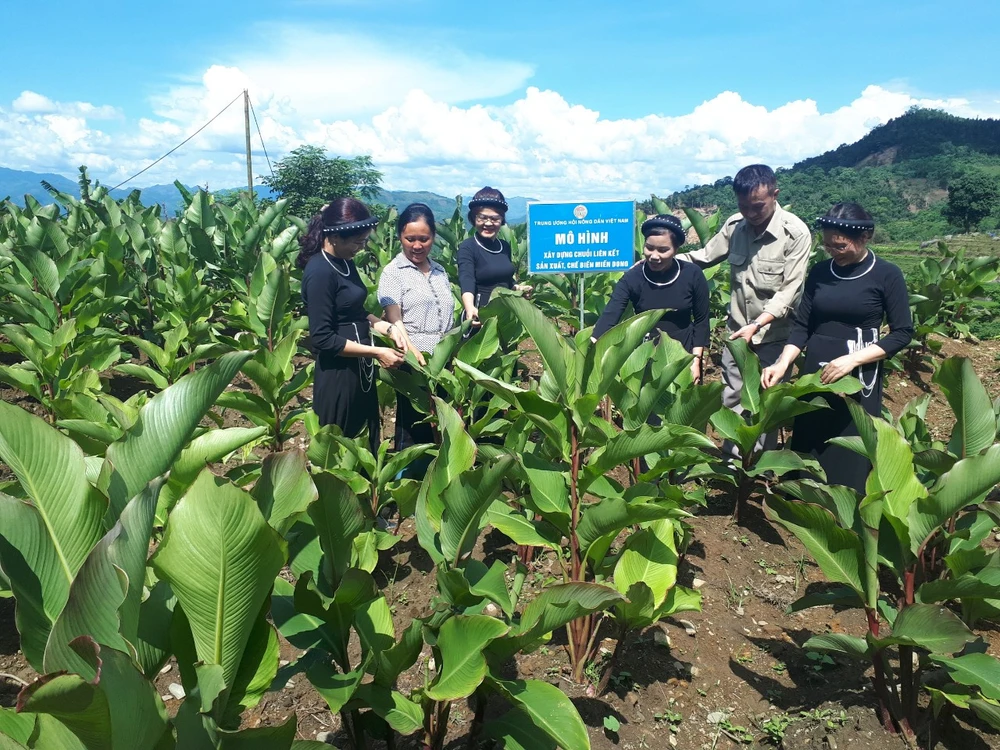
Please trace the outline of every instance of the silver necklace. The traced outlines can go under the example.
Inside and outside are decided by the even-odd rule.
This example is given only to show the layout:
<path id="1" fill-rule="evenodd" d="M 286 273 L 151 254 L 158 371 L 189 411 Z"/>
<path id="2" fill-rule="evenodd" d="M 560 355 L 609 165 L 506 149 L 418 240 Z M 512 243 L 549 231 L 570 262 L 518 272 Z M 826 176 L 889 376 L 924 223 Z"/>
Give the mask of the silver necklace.
<path id="1" fill-rule="evenodd" d="M 486 251 L 493 254 L 500 254 L 503 250 L 503 242 L 498 237 L 496 238 L 499 245 L 499 249 L 493 250 L 487 247 L 479 240 L 478 235 L 474 234 L 474 239 L 477 244 Z"/>
<path id="2" fill-rule="evenodd" d="M 873 252 L 869 251 L 869 253 L 872 257 L 872 261 L 868 268 L 861 273 L 854 276 L 842 276 L 837 273 L 835 267 L 835 263 L 832 258 L 830 262 L 830 269 L 833 276 L 841 280 L 854 280 L 862 277 L 869 273 L 874 267 L 877 258 Z"/>
<path id="3" fill-rule="evenodd" d="M 658 287 L 664 287 L 672 284 L 679 278 L 680 270 L 681 272 L 680 261 L 675 260 L 675 264 L 678 266 L 676 272 L 673 278 L 665 282 L 656 282 L 649 278 L 646 270 L 647 262 L 643 260 L 642 268 L 642 272 L 646 280 L 651 284 Z"/>
<path id="4" fill-rule="evenodd" d="M 330 266 L 338 273 L 347 279 L 350 275 L 350 267 L 345 259 L 345 267 L 347 267 L 347 272 L 341 271 L 332 261 L 327 252 L 321 250 L 323 256 L 327 261 Z"/>

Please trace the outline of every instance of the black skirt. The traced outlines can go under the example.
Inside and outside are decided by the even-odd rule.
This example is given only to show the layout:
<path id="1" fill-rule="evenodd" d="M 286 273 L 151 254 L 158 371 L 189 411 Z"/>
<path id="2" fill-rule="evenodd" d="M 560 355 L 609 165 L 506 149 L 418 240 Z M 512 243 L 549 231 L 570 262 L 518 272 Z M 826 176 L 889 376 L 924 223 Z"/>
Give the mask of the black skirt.
<path id="1" fill-rule="evenodd" d="M 855 395 L 843 397 L 836 394 L 818 395 L 829 404 L 830 408 L 817 410 L 796 417 L 793 425 L 792 450 L 810 455 L 817 459 L 827 475 L 827 483 L 849 486 L 863 494 L 867 478 L 872 466 L 866 458 L 848 449 L 827 443 L 829 438 L 855 436 L 859 433 L 844 398 L 852 398 L 861 404 L 867 413 L 873 416 L 880 416 L 882 399 L 882 374 L 881 361 L 854 370 L 851 374 L 862 381 L 862 390 Z M 824 323 L 807 340 L 803 374 L 819 371 L 830 361 L 874 343 L 878 340 L 878 329 L 863 330 L 836 323 Z"/>
<path id="2" fill-rule="evenodd" d="M 380 425 L 377 386 L 377 371 L 371 358 L 341 356 L 328 351 L 322 351 L 318 353 L 314 375 L 314 387 L 313 408 L 317 415 L 321 426 L 332 424 L 339 426 L 346 437 L 357 437 L 367 426 L 369 433 L 369 448 L 375 454 L 380 441 Z M 371 345 L 370 324 L 368 320 L 340 324 L 338 334 L 364 345 Z"/>

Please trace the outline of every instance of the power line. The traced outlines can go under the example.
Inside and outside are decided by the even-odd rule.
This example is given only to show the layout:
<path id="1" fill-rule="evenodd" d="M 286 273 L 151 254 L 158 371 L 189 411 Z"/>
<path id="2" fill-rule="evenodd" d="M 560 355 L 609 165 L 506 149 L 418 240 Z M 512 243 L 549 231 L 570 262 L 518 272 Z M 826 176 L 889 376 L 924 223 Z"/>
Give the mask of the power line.
<path id="1" fill-rule="evenodd" d="M 263 138 L 252 102 L 253 101 L 248 99 L 250 104 L 250 108 L 262 147 L 266 159 L 273 179 L 274 176 L 273 167 L 270 160 Z"/>
<path id="2" fill-rule="evenodd" d="M 146 167 L 111 189 L 111 191 L 115 190 L 121 187 L 147 171 L 186 144 L 206 128 L 220 116 L 239 99 L 243 96 L 242 90 L 239 94 L 214 116 L 186 139 Z"/>

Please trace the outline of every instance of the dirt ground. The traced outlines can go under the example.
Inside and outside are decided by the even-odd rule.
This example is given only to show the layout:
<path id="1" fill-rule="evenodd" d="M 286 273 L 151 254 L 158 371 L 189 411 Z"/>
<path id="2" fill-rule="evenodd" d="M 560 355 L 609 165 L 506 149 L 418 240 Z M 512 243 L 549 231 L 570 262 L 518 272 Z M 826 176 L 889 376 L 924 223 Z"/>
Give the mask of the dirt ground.
<path id="1" fill-rule="evenodd" d="M 732 499 L 728 492 L 712 487 L 708 505 L 692 520 L 695 541 L 681 564 L 679 583 L 701 590 L 704 609 L 633 634 L 608 692 L 601 696 L 569 679 L 562 632 L 540 651 L 518 657 L 510 672 L 556 684 L 570 696 L 590 730 L 594 750 L 675 748 L 697 750 L 776 746 L 790 750 L 831 750 L 905 747 L 900 739 L 885 732 L 877 720 L 869 674 L 847 661 L 825 659 L 800 647 L 811 635 L 830 631 L 862 634 L 865 626 L 858 612 L 819 608 L 788 616 L 784 608 L 805 592 L 823 588 L 825 579 L 798 542 L 768 523 L 754 502 L 746 527 L 731 525 Z M 270 693 L 244 717 L 245 727 L 276 724 L 296 712 L 300 738 L 312 739 L 325 731 L 332 745 L 343 746 L 338 721 L 302 674 L 292 674 L 299 651 L 282 640 L 283 675 L 291 674 L 283 688 Z M 411 519 L 401 527 L 401 542 L 383 555 L 377 573 L 399 627 L 427 613 L 436 588 L 431 563 L 417 542 Z M 0 599 L 0 705 L 13 706 L 20 681 L 35 677 L 19 652 L 12 599 Z M 907 401 L 927 391 L 933 394 L 928 416 L 937 434 L 948 434 L 952 414 L 937 389 L 931 387 L 929 367 L 911 380 L 904 374 L 891 375 L 885 404 L 896 414 Z M 1000 340 L 975 345 L 947 342 L 941 354 L 969 356 L 993 397 L 1000 395 Z M 968 724 L 952 718 L 945 722 L 938 747 L 959 750 L 1000 749 L 1000 736 L 981 724 Z M 476 556 L 509 562 L 516 550 L 499 532 L 485 533 Z M 452 709 L 448 748 L 464 748 L 472 713 L 462 703 Z M 534 563 L 525 588 L 529 596 L 554 576 L 552 557 L 543 557 Z M 175 664 L 157 678 L 158 689 L 176 710 L 168 686 L 181 682 Z M 404 693 L 416 686 L 426 655 L 399 682 Z M 1000 654 L 1000 631 L 988 629 L 983 633 L 994 654 Z M 15 391 L 2 390 L 0 397 L 30 407 Z M 610 716 L 620 725 L 616 733 L 604 728 Z M 507 708 L 499 701 L 488 710 L 496 716 Z M 415 738 L 407 738 L 396 747 L 419 747 Z M 608 652 L 614 641 L 607 639 L 602 646 Z"/>

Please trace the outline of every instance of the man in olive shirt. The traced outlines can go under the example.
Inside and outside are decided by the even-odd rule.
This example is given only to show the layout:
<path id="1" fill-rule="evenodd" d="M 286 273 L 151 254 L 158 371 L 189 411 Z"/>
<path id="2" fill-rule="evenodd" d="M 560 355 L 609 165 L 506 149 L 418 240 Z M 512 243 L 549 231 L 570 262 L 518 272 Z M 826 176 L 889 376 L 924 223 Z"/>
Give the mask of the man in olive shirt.
<path id="1" fill-rule="evenodd" d="M 773 364 L 781 354 L 789 333 L 791 316 L 801 296 L 807 272 L 812 240 L 810 231 L 805 223 L 779 205 L 777 199 L 779 192 L 773 170 L 765 165 L 751 165 L 739 170 L 733 181 L 739 212 L 728 219 L 704 248 L 678 257 L 690 260 L 703 267 L 713 266 L 728 257 L 731 273 L 731 300 L 728 324 L 730 339 L 743 338 L 758 357 L 762 368 Z M 733 357 L 727 348 L 721 353 L 724 385 L 723 402 L 726 407 L 739 411 L 743 382 Z M 769 434 L 763 445 L 769 449 L 777 445 L 777 434 Z M 733 455 L 737 453 L 735 446 L 726 445 L 725 450 Z"/>

